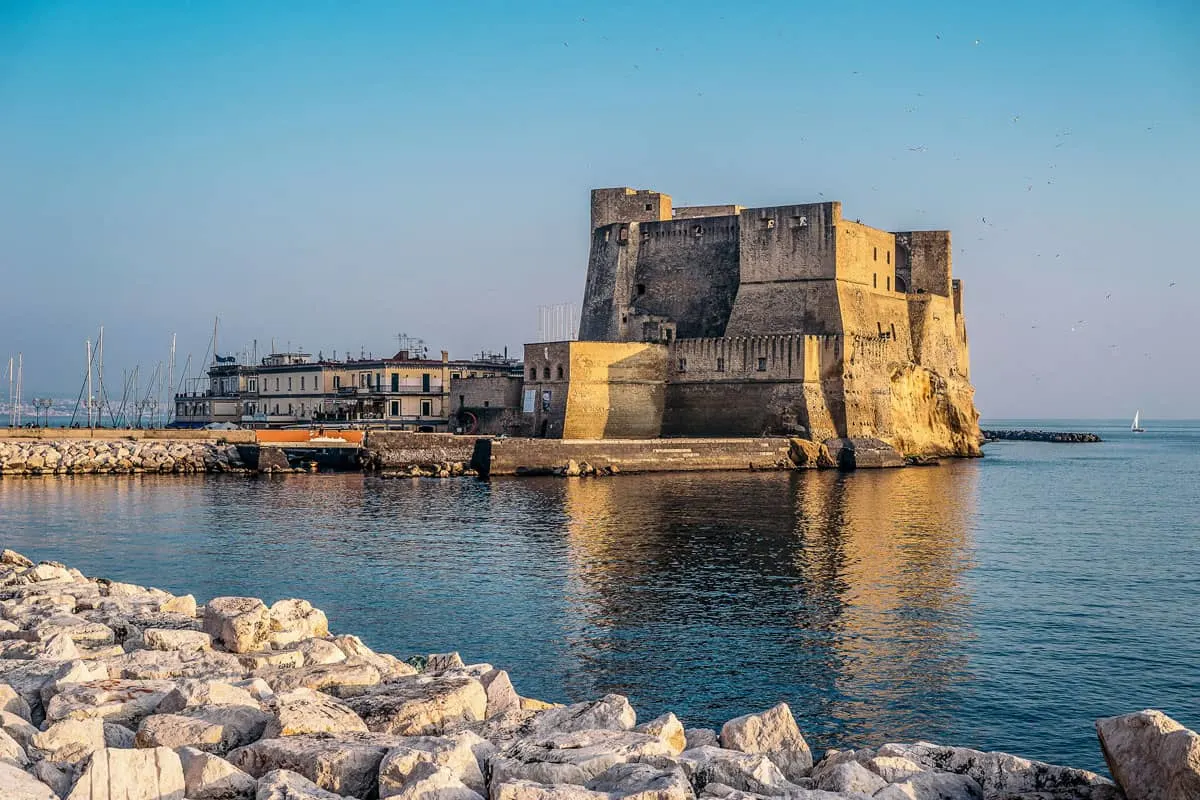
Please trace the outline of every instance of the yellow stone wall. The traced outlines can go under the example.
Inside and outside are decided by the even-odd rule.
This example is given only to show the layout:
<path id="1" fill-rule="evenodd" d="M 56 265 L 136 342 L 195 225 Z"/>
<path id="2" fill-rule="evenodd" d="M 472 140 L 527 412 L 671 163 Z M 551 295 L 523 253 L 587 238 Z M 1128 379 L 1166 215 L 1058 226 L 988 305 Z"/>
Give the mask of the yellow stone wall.
<path id="1" fill-rule="evenodd" d="M 571 342 L 569 346 L 568 379 L 569 385 L 562 439 L 655 438 L 661 433 L 668 348 L 664 345 L 632 342 Z"/>

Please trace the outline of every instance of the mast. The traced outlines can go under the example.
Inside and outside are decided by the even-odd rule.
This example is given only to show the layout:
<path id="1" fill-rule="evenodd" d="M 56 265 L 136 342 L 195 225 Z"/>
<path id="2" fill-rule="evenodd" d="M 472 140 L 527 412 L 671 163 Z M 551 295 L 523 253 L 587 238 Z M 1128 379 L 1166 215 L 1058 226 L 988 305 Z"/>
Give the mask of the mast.
<path id="1" fill-rule="evenodd" d="M 9 387 L 8 396 L 10 411 L 9 427 L 14 427 L 15 419 L 15 407 L 13 404 L 14 397 L 13 393 L 14 383 L 14 376 L 13 372 L 14 364 L 14 358 L 10 356 L 8 364 L 8 371 Z"/>
<path id="2" fill-rule="evenodd" d="M 87 420 L 87 427 L 92 429 L 92 411 L 93 397 L 92 350 L 91 339 L 86 340 L 87 360 L 87 394 L 86 398 Z"/>
<path id="3" fill-rule="evenodd" d="M 165 411 L 165 423 L 169 424 L 173 416 L 175 405 L 173 376 L 175 363 L 176 341 L 176 334 L 172 333 L 170 352 L 168 364 L 168 371 L 167 388 L 168 396 L 166 401 L 168 405 Z"/>
<path id="4" fill-rule="evenodd" d="M 218 353 L 218 327 L 219 317 L 214 317 L 213 347 L 213 364 L 217 363 Z"/>
<path id="5" fill-rule="evenodd" d="M 98 359 L 98 366 L 99 406 L 97 412 L 97 421 L 103 428 L 104 390 L 103 367 L 103 351 L 104 329 L 102 324 L 99 331 L 97 361 Z"/>
<path id="6" fill-rule="evenodd" d="M 23 380 L 23 353 L 19 352 L 18 359 L 16 389 L 16 427 L 20 427 L 22 423 L 21 412 Z"/>

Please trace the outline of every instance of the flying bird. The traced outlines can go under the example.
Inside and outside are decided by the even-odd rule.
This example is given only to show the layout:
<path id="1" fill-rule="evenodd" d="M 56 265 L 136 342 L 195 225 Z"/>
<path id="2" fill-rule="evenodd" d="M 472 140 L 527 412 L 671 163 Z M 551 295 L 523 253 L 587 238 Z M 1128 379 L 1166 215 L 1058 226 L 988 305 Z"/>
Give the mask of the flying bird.
<path id="1" fill-rule="evenodd" d="M 1169 283 L 1169 287 L 1174 287 L 1176 284 L 1177 283 L 1173 281 Z"/>

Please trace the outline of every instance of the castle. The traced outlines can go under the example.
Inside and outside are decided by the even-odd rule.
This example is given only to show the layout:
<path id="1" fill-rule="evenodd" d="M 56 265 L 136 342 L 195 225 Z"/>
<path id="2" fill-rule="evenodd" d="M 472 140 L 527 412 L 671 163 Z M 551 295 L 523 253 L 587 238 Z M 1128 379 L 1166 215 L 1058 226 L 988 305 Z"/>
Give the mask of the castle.
<path id="1" fill-rule="evenodd" d="M 876 436 L 906 455 L 979 455 L 978 415 L 973 403 L 961 282 L 951 276 L 951 239 L 949 231 L 887 232 L 844 218 L 838 201 L 750 209 L 733 205 L 672 208 L 671 196 L 654 191 L 614 188 L 591 192 L 591 246 L 578 341 L 527 345 L 524 413 L 533 415 L 534 435 L 580 438 L 791 435 L 817 439 Z"/>

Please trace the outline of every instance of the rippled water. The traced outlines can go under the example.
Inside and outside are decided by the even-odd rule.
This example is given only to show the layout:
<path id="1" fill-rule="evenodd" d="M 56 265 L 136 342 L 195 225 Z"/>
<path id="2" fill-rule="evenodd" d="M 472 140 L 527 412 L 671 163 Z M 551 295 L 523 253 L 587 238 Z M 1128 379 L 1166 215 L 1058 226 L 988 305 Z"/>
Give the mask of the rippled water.
<path id="1" fill-rule="evenodd" d="M 1090 723 L 1099 716 L 1154 706 L 1200 728 L 1200 424 L 1180 423 L 1134 437 L 1118 425 L 1098 428 L 1109 441 L 1099 445 L 993 444 L 984 459 L 925 469 L 854 473 L 740 473 L 478 481 L 383 480 L 358 476 L 54 478 L 0 480 L 0 542 L 37 558 L 62 560 L 87 572 L 209 597 L 222 594 L 307 598 L 326 610 L 335 629 L 359 633 L 374 648 L 402 655 L 459 649 L 467 659 L 509 668 L 522 694 L 564 702 L 616 691 L 630 696 L 644 719 L 672 709 L 690 726 L 709 725 L 786 699 L 815 748 L 921 738 L 1013 752 L 1076 766 L 1103 767 Z M 1097 430 L 1096 423 L 1040 426 Z"/>

